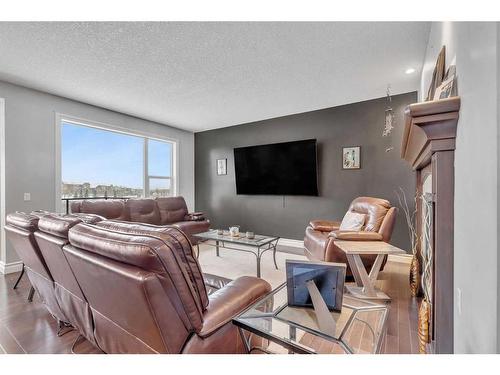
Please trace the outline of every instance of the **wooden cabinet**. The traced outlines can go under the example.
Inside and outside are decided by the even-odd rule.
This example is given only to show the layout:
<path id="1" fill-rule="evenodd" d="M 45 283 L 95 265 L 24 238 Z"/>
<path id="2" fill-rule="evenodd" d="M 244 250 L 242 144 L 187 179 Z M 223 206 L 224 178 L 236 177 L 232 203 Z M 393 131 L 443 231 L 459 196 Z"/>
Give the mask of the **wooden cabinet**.
<path id="1" fill-rule="evenodd" d="M 417 231 L 419 238 L 418 254 L 421 259 L 423 255 L 429 271 L 422 274 L 422 283 L 431 306 L 430 322 L 429 326 L 430 338 L 429 351 L 437 353 L 453 353 L 453 259 L 454 189 L 454 151 L 460 105 L 459 96 L 445 99 L 412 104 L 405 109 L 405 131 L 404 131 L 401 157 L 406 160 L 417 173 Z"/>

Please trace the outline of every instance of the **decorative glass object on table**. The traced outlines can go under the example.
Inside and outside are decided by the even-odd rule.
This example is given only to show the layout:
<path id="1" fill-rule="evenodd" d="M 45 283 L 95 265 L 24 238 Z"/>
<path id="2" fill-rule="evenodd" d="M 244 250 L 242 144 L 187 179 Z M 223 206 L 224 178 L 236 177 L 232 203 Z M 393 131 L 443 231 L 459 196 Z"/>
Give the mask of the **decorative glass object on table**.
<path id="1" fill-rule="evenodd" d="M 288 306 L 286 284 L 282 284 L 272 292 L 247 309 L 233 320 L 240 330 L 248 331 L 267 339 L 290 352 L 301 353 L 326 353 L 330 354 L 369 353 L 379 353 L 385 332 L 388 310 L 387 305 L 364 301 L 345 294 L 341 312 L 331 312 L 336 324 L 334 335 L 328 335 L 321 331 L 318 325 L 314 309 L 310 308 Z M 245 341 L 248 350 L 252 350 L 250 342 Z"/>

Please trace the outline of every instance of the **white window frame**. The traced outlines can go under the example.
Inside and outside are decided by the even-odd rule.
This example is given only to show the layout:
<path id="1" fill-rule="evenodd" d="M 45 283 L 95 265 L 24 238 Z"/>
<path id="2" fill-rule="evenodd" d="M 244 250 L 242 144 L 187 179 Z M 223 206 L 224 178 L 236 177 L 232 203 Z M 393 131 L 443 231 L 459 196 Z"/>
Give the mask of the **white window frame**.
<path id="1" fill-rule="evenodd" d="M 179 164 L 179 140 L 154 133 L 146 132 L 138 130 L 125 128 L 118 126 L 77 117 L 60 113 L 55 113 L 55 178 L 55 191 L 56 201 L 55 208 L 57 212 L 64 212 L 63 202 L 61 196 L 62 174 L 62 154 L 61 150 L 62 132 L 62 123 L 64 122 L 111 132 L 143 138 L 143 150 L 144 154 L 143 159 L 143 196 L 147 197 L 149 194 L 149 178 L 163 178 L 173 180 L 173 184 L 171 181 L 172 195 L 175 196 L 179 194 L 179 180 L 178 176 Z M 150 176 L 148 170 L 148 139 L 171 143 L 172 147 L 171 170 L 171 176 Z"/>

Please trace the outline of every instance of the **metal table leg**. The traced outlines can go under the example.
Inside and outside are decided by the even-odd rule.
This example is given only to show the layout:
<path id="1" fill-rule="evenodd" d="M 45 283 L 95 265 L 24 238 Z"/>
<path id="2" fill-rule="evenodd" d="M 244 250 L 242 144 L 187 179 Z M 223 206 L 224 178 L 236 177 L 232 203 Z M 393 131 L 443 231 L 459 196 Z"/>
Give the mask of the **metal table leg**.
<path id="1" fill-rule="evenodd" d="M 31 286 L 28 297 L 28 301 L 31 302 L 33 301 L 33 297 L 35 292 L 35 290 L 33 286 Z"/>
<path id="2" fill-rule="evenodd" d="M 279 239 L 277 239 L 273 246 L 273 256 L 274 264 L 277 271 L 278 269 L 278 264 L 277 266 L 276 256 L 277 246 Z"/>
<path id="3" fill-rule="evenodd" d="M 256 258 L 257 266 L 257 277 L 260 278 L 261 276 L 261 272 L 260 265 L 262 252 L 261 254 L 260 249 L 262 248 L 258 247 L 257 250 L 257 260 Z"/>
<path id="4" fill-rule="evenodd" d="M 218 256 L 220 256 L 219 251 L 219 242 L 218 240 L 214 241 L 216 242 L 216 256 L 220 257 Z"/>
<path id="5" fill-rule="evenodd" d="M 18 286 L 18 285 L 20 282 L 25 272 L 25 268 L 23 263 L 23 265 L 22 270 L 15 283 L 13 287 L 14 291 Z"/>

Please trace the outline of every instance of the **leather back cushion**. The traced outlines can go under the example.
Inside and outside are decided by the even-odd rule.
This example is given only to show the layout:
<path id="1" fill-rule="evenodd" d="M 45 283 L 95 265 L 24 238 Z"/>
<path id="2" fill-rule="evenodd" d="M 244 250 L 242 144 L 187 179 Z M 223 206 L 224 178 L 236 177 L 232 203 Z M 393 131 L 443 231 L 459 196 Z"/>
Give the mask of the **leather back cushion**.
<path id="1" fill-rule="evenodd" d="M 99 215 L 108 219 L 125 220 L 129 220 L 129 216 L 128 211 L 123 200 L 83 200 L 80 206 L 78 212 Z"/>
<path id="2" fill-rule="evenodd" d="M 201 305 L 205 310 L 209 302 L 203 275 L 198 261 L 193 251 L 192 245 L 184 232 L 175 227 L 158 226 L 147 224 L 133 224 L 128 222 L 110 221 L 104 221 L 96 224 L 97 226 L 114 231 L 138 235 L 142 235 L 154 237 L 170 244 L 177 251 L 184 266 L 188 273 L 192 286 L 198 297 Z"/>
<path id="3" fill-rule="evenodd" d="M 352 201 L 348 211 L 350 211 L 366 215 L 365 224 L 363 230 L 367 231 L 378 232 L 385 217 L 388 211 L 391 207 L 390 202 L 386 200 L 378 198 L 366 197 L 358 197 Z"/>
<path id="4" fill-rule="evenodd" d="M 18 228 L 23 229 L 30 232 L 35 232 L 38 228 L 38 223 L 39 219 L 36 215 L 31 215 L 21 212 L 12 213 L 7 215 L 6 220 L 6 224 L 8 224 Z"/>
<path id="5" fill-rule="evenodd" d="M 14 213 L 7 215 L 6 220 L 5 232 L 7 237 L 24 264 L 35 272 L 52 281 L 52 277 L 48 269 L 34 237 L 34 233 L 38 228 L 38 217 L 24 213 Z"/>
<path id="6" fill-rule="evenodd" d="M 394 206 L 388 210 L 388 211 L 381 225 L 379 232 L 382 236 L 383 237 L 383 241 L 388 242 L 390 241 L 394 227 L 396 218 L 397 210 Z"/>
<path id="7" fill-rule="evenodd" d="M 55 215 L 48 214 L 40 218 L 39 223 L 39 230 L 45 233 L 50 234 L 54 236 L 67 239 L 69 229 L 75 225 L 82 222 L 82 220 L 75 216 L 70 215 L 64 216 Z"/>
<path id="8" fill-rule="evenodd" d="M 176 291 L 175 286 L 167 273 L 160 274 L 113 259 L 95 252 L 86 251 L 71 245 L 65 245 L 63 250 L 88 301 L 93 314 L 95 340 L 104 351 L 111 354 L 120 353 L 179 353 L 190 334 L 191 328 L 183 310 L 183 305 L 175 295 Z M 142 245 L 134 249 L 141 251 Z M 131 241 L 129 247 L 133 251 Z"/>
<path id="9" fill-rule="evenodd" d="M 125 204 L 128 210 L 129 214 L 129 220 L 125 220 L 128 221 L 144 223 L 160 225 L 160 213 L 156 201 L 152 199 L 128 199 Z"/>
<path id="10" fill-rule="evenodd" d="M 69 242 L 75 247 L 100 256 L 118 263 L 128 265 L 155 274 L 161 282 L 169 300 L 176 308 L 177 312 L 187 329 L 196 331 L 202 328 L 202 307 L 191 283 L 188 273 L 178 252 L 170 242 L 163 241 L 158 238 L 112 231 L 98 226 L 81 223 L 72 228 L 69 233 Z M 117 271 L 102 264 L 102 284 L 106 283 L 106 273 Z"/>
<path id="11" fill-rule="evenodd" d="M 39 219 L 36 216 L 23 213 L 7 214 L 5 230 L 6 236 L 9 240 L 26 267 L 26 271 L 29 279 L 32 284 L 37 291 L 43 303 L 52 315 L 58 319 L 63 321 L 68 322 L 67 318 L 60 309 L 55 295 L 53 279 L 37 243 L 35 239 L 34 231 L 37 229 Z"/>
<path id="12" fill-rule="evenodd" d="M 166 198 L 155 198 L 160 212 L 161 220 L 162 225 L 175 223 L 176 222 L 184 221 L 186 216 L 188 212 L 187 208 L 186 203 L 183 197 L 170 197 Z"/>
<path id="13" fill-rule="evenodd" d="M 81 209 L 82 201 L 70 201 L 70 212 L 73 213 L 77 213 L 81 212 Z"/>

